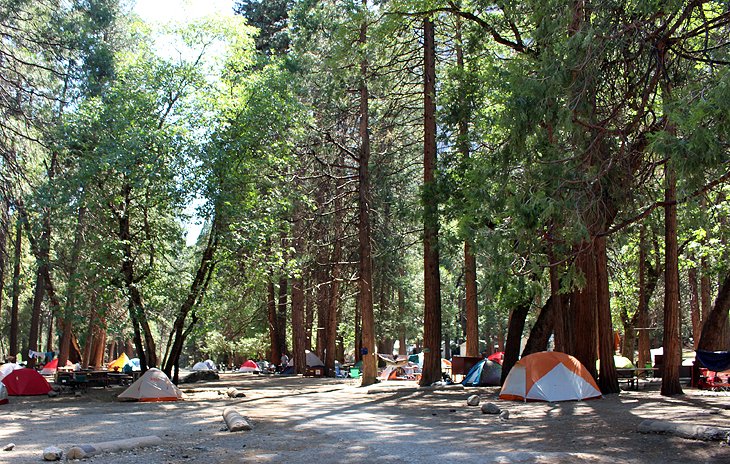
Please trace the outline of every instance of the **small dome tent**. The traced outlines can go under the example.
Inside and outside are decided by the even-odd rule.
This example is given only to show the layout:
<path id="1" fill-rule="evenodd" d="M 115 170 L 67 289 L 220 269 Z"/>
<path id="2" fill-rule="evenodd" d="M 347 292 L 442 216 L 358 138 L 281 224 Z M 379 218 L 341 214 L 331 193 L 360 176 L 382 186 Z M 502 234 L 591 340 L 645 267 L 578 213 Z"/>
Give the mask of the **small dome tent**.
<path id="1" fill-rule="evenodd" d="M 242 364 L 239 369 L 239 372 L 244 373 L 255 373 L 260 372 L 259 366 L 254 361 L 249 359 Z"/>
<path id="2" fill-rule="evenodd" d="M 45 395 L 53 389 L 42 375 L 33 369 L 27 368 L 13 370 L 13 371 L 2 379 L 2 383 L 6 386 L 8 395 L 13 396 L 26 396 Z"/>
<path id="3" fill-rule="evenodd" d="M 207 363 L 203 362 L 197 362 L 194 366 L 193 364 L 192 370 L 197 371 L 203 371 L 214 370 Z"/>
<path id="4" fill-rule="evenodd" d="M 306 367 L 324 367 L 324 364 L 322 360 L 314 353 L 308 350 L 305 350 L 306 356 Z"/>
<path id="5" fill-rule="evenodd" d="M 116 398 L 122 401 L 156 402 L 181 400 L 183 396 L 182 392 L 177 388 L 163 372 L 155 368 L 150 369 Z"/>
<path id="6" fill-rule="evenodd" d="M 498 386 L 500 383 L 502 371 L 502 366 L 498 363 L 488 359 L 484 359 L 473 366 L 466 375 L 461 383 L 465 386 Z"/>
<path id="7" fill-rule="evenodd" d="M 509 373 L 502 388 L 499 398 L 505 400 L 536 401 L 558 401 L 581 400 L 602 397 L 599 389 L 589 372 L 576 358 L 560 352 L 539 352 L 527 356 L 518 361 Z"/>

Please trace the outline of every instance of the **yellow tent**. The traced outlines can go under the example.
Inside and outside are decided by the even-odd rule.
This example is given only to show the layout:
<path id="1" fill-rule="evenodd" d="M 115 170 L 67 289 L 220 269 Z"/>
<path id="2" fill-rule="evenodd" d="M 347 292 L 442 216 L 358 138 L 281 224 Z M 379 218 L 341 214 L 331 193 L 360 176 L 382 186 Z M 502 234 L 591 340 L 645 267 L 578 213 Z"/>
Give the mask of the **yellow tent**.
<path id="1" fill-rule="evenodd" d="M 123 370 L 124 366 L 131 362 L 126 353 L 122 353 L 116 360 L 108 364 L 108 369 L 112 371 L 116 370 L 121 372 Z"/>

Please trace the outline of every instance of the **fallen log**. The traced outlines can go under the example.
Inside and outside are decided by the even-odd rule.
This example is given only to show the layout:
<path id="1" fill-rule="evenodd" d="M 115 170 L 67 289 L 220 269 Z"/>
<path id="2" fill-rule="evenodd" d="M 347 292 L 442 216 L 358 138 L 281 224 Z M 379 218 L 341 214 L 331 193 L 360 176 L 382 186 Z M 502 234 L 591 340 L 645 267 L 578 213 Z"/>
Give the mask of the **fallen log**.
<path id="1" fill-rule="evenodd" d="M 638 427 L 638 432 L 643 433 L 665 433 L 675 435 L 683 438 L 707 441 L 726 441 L 730 435 L 730 429 L 683 423 L 677 423 L 659 420 L 643 420 Z"/>
<path id="2" fill-rule="evenodd" d="M 223 417 L 230 432 L 245 431 L 252 430 L 252 424 L 232 408 L 226 408 L 223 412 Z"/>
<path id="3" fill-rule="evenodd" d="M 107 452 L 112 452 L 125 451 L 140 448 L 160 445 L 163 443 L 162 439 L 156 436 L 145 436 L 134 438 L 89 444 L 84 444 L 75 446 L 69 449 L 66 453 L 66 459 L 82 459 L 102 453 Z"/>

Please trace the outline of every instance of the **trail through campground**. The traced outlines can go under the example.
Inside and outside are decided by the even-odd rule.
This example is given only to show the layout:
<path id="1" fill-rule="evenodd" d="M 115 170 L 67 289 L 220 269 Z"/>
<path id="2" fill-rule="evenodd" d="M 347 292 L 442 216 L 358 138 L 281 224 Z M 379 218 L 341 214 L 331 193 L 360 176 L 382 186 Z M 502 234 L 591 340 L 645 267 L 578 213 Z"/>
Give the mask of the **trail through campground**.
<path id="1" fill-rule="evenodd" d="M 11 442 L 17 446 L 11 451 L 0 451 L 0 463 L 42 463 L 42 449 L 51 445 L 66 449 L 73 445 L 153 435 L 163 438 L 162 446 L 98 455 L 85 461 L 111 464 L 156 463 L 346 463 L 539 463 L 640 462 L 645 463 L 730 462 L 730 447 L 727 443 L 694 441 L 669 435 L 639 434 L 636 429 L 643 419 L 660 419 L 730 428 L 730 393 L 713 393 L 687 389 L 684 397 L 662 398 L 655 387 L 585 402 L 529 403 L 499 401 L 497 388 L 470 388 L 418 389 L 415 383 L 387 382 L 363 389 L 356 380 L 257 376 L 249 374 L 221 374 L 221 380 L 182 385 L 186 400 L 166 403 L 124 403 L 115 401 L 123 387 L 89 389 L 78 397 L 69 392 L 57 397 L 13 397 L 0 416 L 0 448 Z M 231 433 L 226 430 L 221 411 L 231 406 L 253 423 L 253 431 Z M 479 393 L 482 403 L 492 402 L 509 411 L 509 419 L 481 413 L 479 406 L 467 406 L 466 398 Z M 223 393 L 231 386 L 245 391 L 245 398 L 231 398 Z"/>

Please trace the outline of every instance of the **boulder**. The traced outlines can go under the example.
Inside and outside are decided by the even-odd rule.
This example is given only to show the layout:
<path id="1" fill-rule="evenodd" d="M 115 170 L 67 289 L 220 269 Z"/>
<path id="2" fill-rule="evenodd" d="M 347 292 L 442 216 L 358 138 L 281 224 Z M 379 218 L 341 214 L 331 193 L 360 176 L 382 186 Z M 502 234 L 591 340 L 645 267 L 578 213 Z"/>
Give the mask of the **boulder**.
<path id="1" fill-rule="evenodd" d="M 43 450 L 43 459 L 47 461 L 56 461 L 61 459 L 63 455 L 63 449 L 53 446 L 49 446 Z"/>
<path id="2" fill-rule="evenodd" d="M 472 406 L 476 406 L 480 404 L 480 397 L 477 395 L 472 395 L 468 397 L 467 401 L 467 405 Z"/>
<path id="3" fill-rule="evenodd" d="M 499 414 L 501 411 L 501 409 L 493 403 L 486 403 L 481 406 L 481 412 L 485 414 Z"/>

